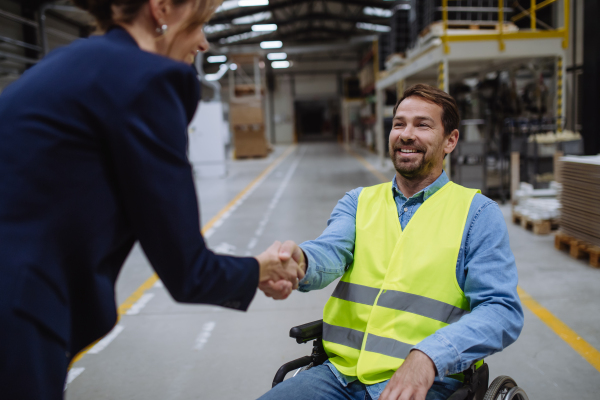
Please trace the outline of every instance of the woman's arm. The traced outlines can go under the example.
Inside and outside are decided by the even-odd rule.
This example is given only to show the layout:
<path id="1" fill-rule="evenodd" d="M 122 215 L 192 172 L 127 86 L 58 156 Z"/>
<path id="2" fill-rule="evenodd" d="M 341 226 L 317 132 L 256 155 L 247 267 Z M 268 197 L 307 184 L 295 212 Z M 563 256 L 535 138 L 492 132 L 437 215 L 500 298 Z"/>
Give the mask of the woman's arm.
<path id="1" fill-rule="evenodd" d="M 255 293 L 259 278 L 259 266 L 256 259 L 217 255 L 208 249 L 201 235 L 198 207 L 191 166 L 187 158 L 187 127 L 199 100 L 199 85 L 195 74 L 191 68 L 181 64 L 166 68 L 142 78 L 139 91 L 126 105 L 125 109 L 117 111 L 120 117 L 111 132 L 107 132 L 110 155 L 115 169 L 115 180 L 127 217 L 135 234 L 153 267 L 175 300 L 182 302 L 205 303 L 240 309 L 247 309 Z"/>

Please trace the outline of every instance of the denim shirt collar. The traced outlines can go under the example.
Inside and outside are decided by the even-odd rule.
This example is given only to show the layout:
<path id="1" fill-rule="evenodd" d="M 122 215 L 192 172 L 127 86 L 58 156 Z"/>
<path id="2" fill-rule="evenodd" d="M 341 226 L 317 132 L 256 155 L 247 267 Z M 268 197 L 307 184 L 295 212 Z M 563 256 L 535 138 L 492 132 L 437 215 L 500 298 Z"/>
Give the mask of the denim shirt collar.
<path id="1" fill-rule="evenodd" d="M 450 181 L 447 175 L 444 170 L 443 170 L 440 176 L 431 184 L 412 196 L 411 198 L 417 198 L 423 195 L 423 201 L 425 201 L 445 185 Z M 407 199 L 398 188 L 395 174 L 392 180 L 392 192 L 400 196 L 404 199 Z"/>

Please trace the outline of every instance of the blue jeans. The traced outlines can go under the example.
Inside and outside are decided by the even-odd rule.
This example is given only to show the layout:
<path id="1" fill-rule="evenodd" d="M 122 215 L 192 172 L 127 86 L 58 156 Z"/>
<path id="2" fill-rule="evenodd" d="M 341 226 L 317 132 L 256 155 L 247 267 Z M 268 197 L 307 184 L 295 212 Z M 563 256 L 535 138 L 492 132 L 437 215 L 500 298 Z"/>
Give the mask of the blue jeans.
<path id="1" fill-rule="evenodd" d="M 345 388 L 326 365 L 320 365 L 300 373 L 294 377 L 284 381 L 258 399 L 261 400 L 279 400 L 283 399 L 290 400 L 378 400 L 378 398 L 373 398 L 367 391 L 366 386 L 357 380 L 348 384 Z M 426 396 L 426 400 L 445 400 L 453 393 L 456 388 L 451 389 L 443 385 L 436 382 L 429 391 Z"/>

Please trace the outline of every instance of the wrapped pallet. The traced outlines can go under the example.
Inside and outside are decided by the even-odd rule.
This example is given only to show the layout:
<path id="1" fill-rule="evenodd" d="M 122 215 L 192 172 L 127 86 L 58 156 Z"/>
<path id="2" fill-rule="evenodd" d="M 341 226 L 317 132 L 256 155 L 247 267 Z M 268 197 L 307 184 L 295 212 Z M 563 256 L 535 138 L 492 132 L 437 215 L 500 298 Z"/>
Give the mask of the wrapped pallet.
<path id="1" fill-rule="evenodd" d="M 265 133 L 264 112 L 262 103 L 262 99 L 254 96 L 246 96 L 242 97 L 236 97 L 230 100 L 230 123 L 233 133 L 233 140 L 236 157 L 265 157 L 268 153 L 268 144 L 266 140 Z"/>
<path id="2" fill-rule="evenodd" d="M 229 87 L 230 91 L 229 104 L 230 127 L 233 135 L 233 142 L 236 158 L 255 157 L 264 157 L 268 155 L 270 146 L 266 139 L 264 109 L 264 96 L 265 92 L 262 75 L 264 71 L 264 62 L 258 54 L 237 54 L 231 56 L 230 60 L 237 66 L 229 75 Z M 248 73 L 249 69 L 254 71 L 253 80 Z"/>

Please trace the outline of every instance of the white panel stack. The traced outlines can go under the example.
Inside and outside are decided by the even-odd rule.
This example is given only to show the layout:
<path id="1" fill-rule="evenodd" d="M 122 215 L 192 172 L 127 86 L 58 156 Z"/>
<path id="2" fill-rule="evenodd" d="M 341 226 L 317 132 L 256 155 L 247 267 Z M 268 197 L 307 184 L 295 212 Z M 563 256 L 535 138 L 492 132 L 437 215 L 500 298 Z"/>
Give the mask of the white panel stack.
<path id="1" fill-rule="evenodd" d="M 213 177 L 224 177 L 227 173 L 226 164 L 225 143 L 228 127 L 223 115 L 223 104 L 219 101 L 207 102 L 201 101 L 195 115 L 188 128 L 188 154 L 189 160 L 193 167 L 196 176 L 208 178 Z"/>
<path id="2" fill-rule="evenodd" d="M 561 209 L 560 225 L 562 232 L 574 238 L 588 243 L 594 246 L 600 246 L 600 155 L 596 156 L 568 156 L 560 158 L 562 191 L 560 195 Z"/>

